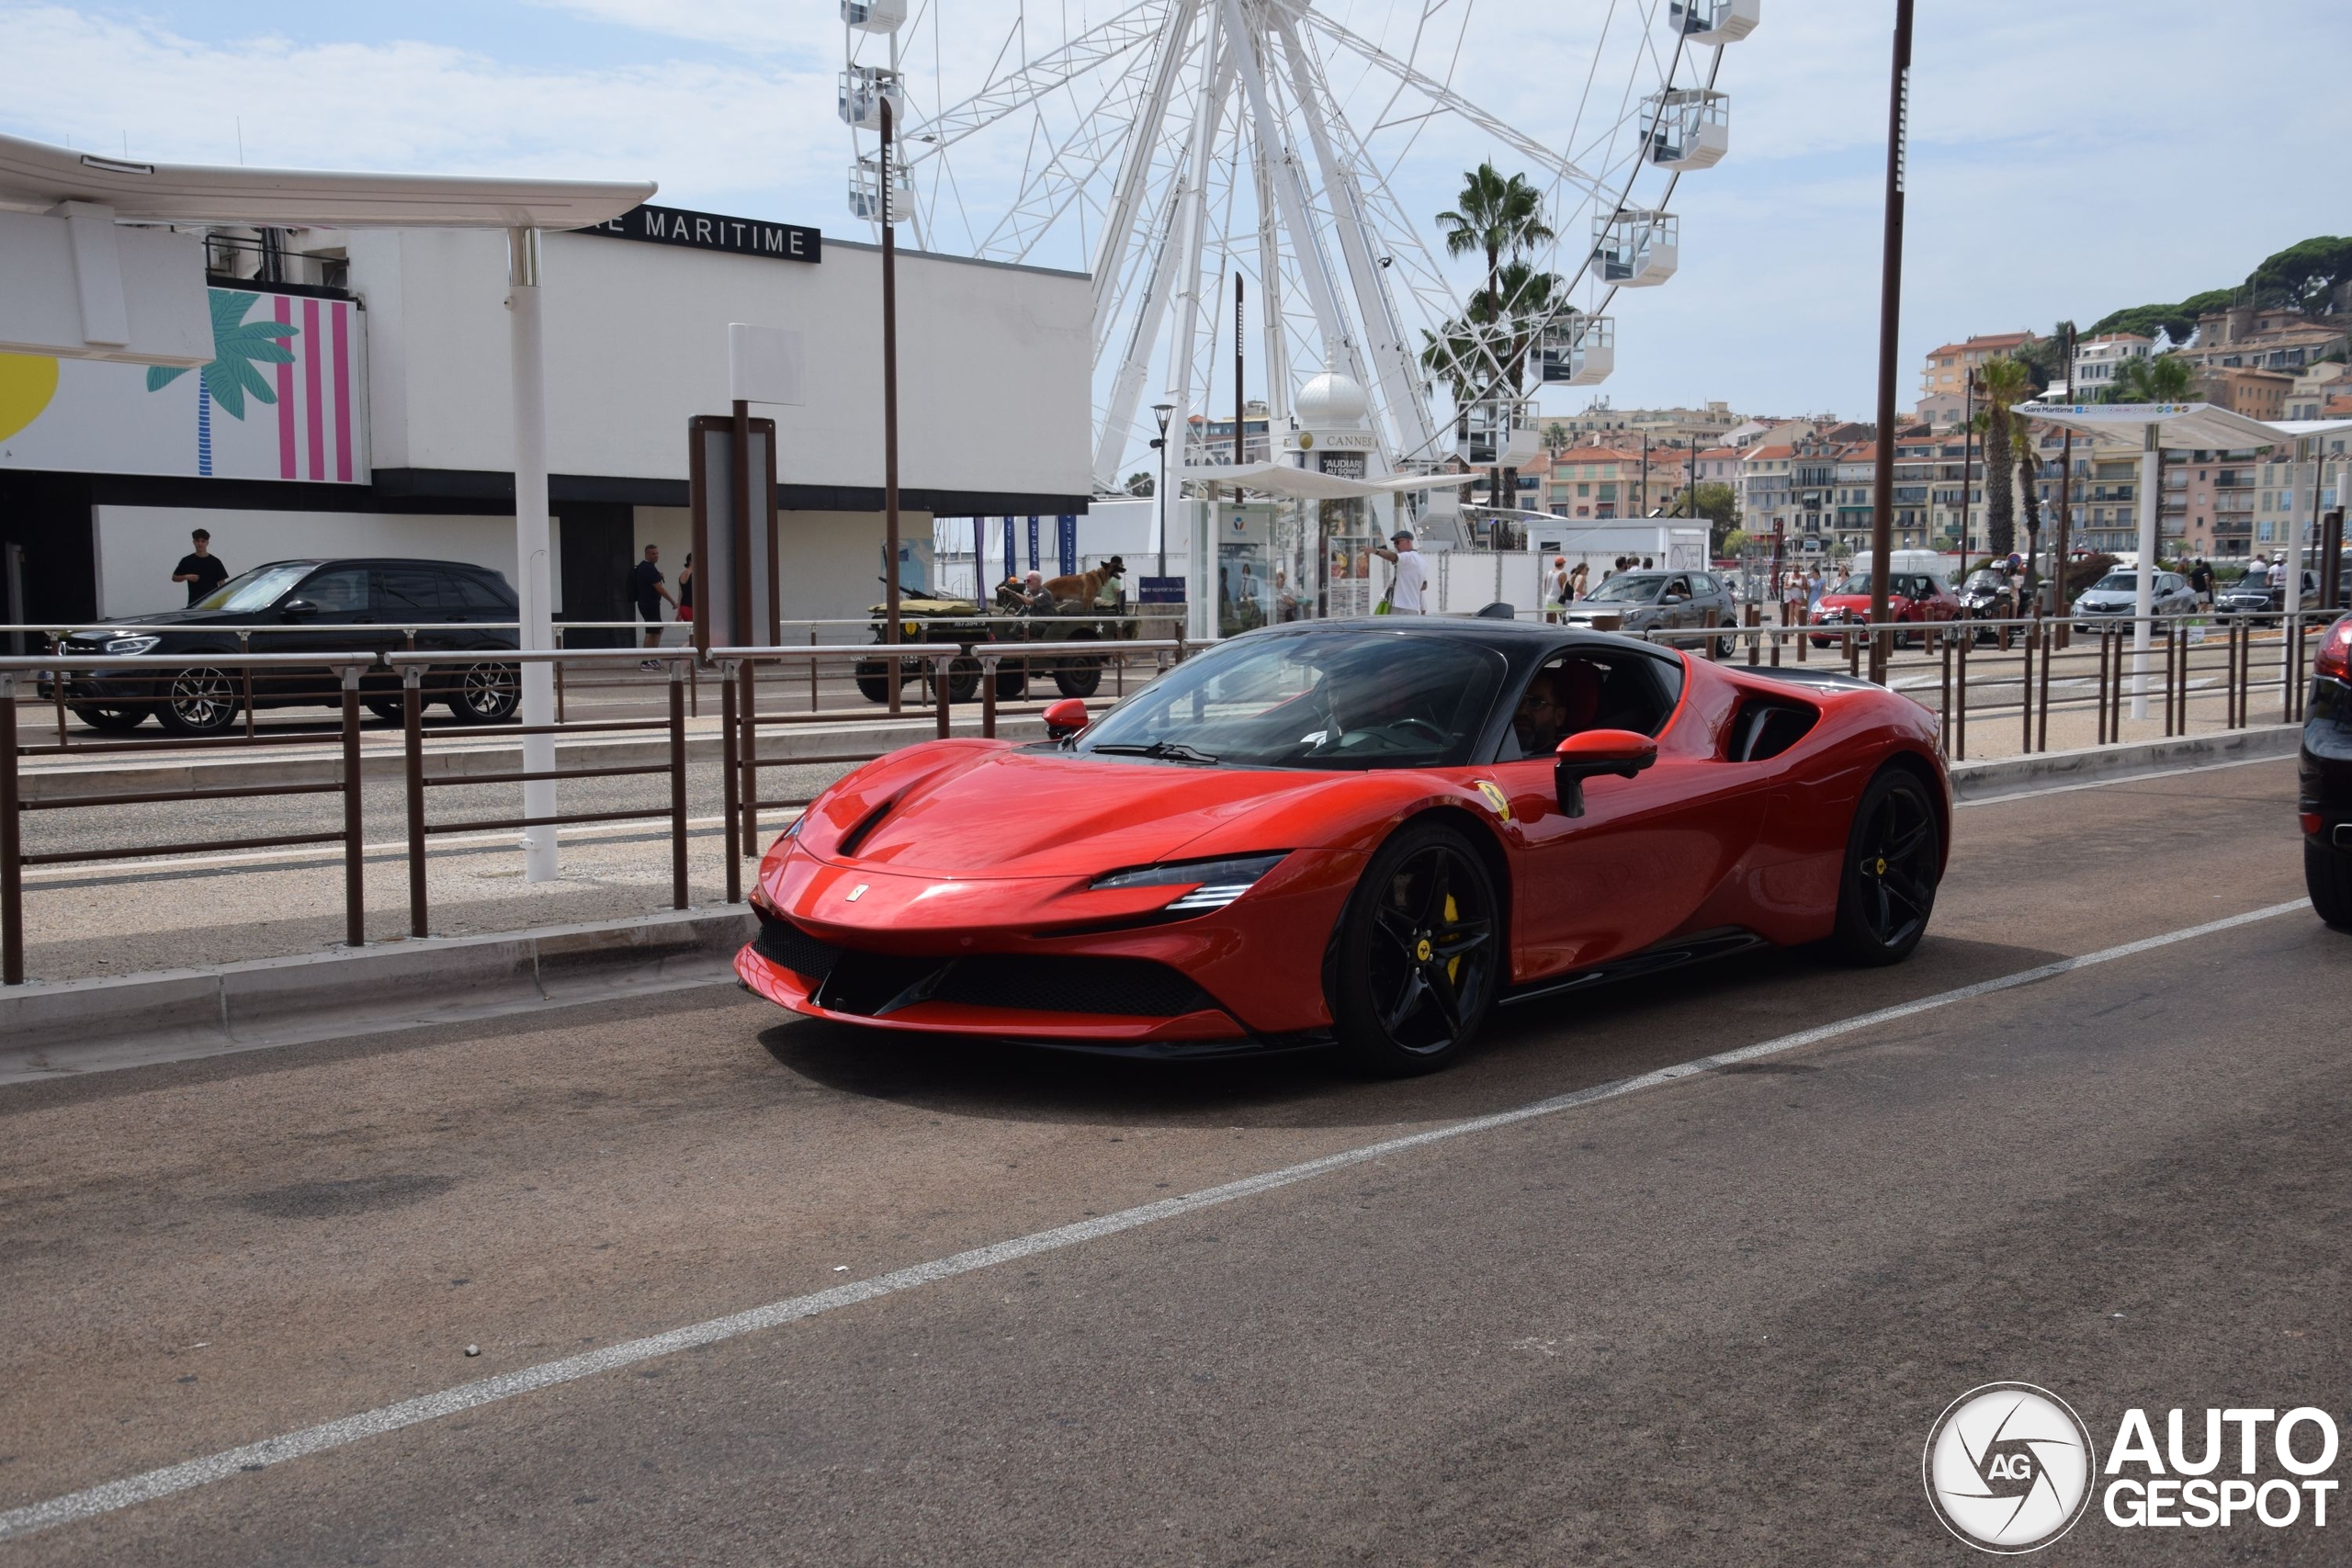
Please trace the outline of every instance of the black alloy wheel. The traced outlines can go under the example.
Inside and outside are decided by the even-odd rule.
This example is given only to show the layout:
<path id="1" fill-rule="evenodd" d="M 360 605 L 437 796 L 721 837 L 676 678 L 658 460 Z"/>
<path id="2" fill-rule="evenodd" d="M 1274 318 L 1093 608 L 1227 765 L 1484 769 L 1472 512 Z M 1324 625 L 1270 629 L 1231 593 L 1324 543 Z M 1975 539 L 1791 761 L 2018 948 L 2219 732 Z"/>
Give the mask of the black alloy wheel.
<path id="1" fill-rule="evenodd" d="M 242 707 L 241 683 L 235 672 L 216 667 L 198 666 L 173 672 L 156 711 L 164 728 L 179 735 L 206 736 L 223 733 L 236 722 Z"/>
<path id="2" fill-rule="evenodd" d="M 1352 1066 L 1374 1076 L 1404 1077 L 1432 1071 L 1452 1062 L 1476 1034 L 1493 1001 L 1500 953 L 1499 923 L 1492 880 L 1473 848 L 1451 827 L 1432 825 L 1401 830 L 1374 857 L 1341 921 L 1332 974 L 1335 1032 Z"/>
<path id="3" fill-rule="evenodd" d="M 1927 785 L 1907 770 L 1894 766 L 1881 772 L 1863 793 L 1853 818 L 1843 871 L 1833 946 L 1838 956 L 1851 964 L 1867 966 L 1888 965 L 1906 958 L 1922 939 L 1933 908 L 1941 860 L 1939 823 Z"/>
<path id="4" fill-rule="evenodd" d="M 461 723 L 488 724 L 505 722 L 514 716 L 519 707 L 519 668 L 512 664 L 485 660 L 451 672 L 444 699 L 453 716 Z M 400 705 L 393 704 L 396 714 Z"/>
<path id="5" fill-rule="evenodd" d="M 1064 697 L 1089 698 L 1095 694 L 1101 684 L 1103 659 L 1097 655 L 1068 655 L 1057 660 L 1053 672 L 1053 681 Z M 1091 642 L 1096 640 L 1096 634 L 1091 627 L 1079 627 L 1062 640 Z"/>
<path id="6" fill-rule="evenodd" d="M 1029 675 L 1024 666 L 1013 660 L 1006 660 L 999 665 L 996 677 L 997 694 L 1000 700 L 1017 700 L 1026 694 Z"/>
<path id="7" fill-rule="evenodd" d="M 2305 837 L 2303 854 L 2307 893 L 2315 912 L 2328 927 L 2352 933 L 2352 852 L 2333 847 L 2315 835 Z"/>
<path id="8" fill-rule="evenodd" d="M 77 705 L 71 708 L 75 716 L 91 728 L 107 734 L 126 733 L 139 727 L 148 715 L 149 709 L 143 705 Z"/>
<path id="9" fill-rule="evenodd" d="M 948 683 L 949 700 L 955 704 L 967 704 L 974 700 L 979 690 L 980 666 L 977 658 L 960 657 L 951 661 Z M 935 700 L 939 667 L 933 662 L 925 665 L 925 685 L 933 691 Z"/>

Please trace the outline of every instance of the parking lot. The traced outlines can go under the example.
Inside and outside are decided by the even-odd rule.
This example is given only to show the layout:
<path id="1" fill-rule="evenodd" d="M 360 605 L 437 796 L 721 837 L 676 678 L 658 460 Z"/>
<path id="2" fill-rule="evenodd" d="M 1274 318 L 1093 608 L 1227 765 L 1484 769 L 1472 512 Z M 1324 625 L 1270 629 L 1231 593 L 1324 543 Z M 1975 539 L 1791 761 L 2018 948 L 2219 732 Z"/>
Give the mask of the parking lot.
<path id="1" fill-rule="evenodd" d="M 1174 1068 L 996 1047 L 874 1040 L 784 1015 L 728 988 L 6 1089 L 5 1508 L 24 1510 L 180 1462 L 227 1454 L 153 1502 L 122 1487 L 68 1502 L 5 1551 L 23 1562 L 1954 1561 L 1918 1487 L 1919 1447 L 1939 1410 L 1987 1380 L 2040 1382 L 2108 1431 L 2123 1405 L 2324 1403 L 2346 1338 L 2341 1012 L 2352 946 L 2301 908 L 2290 762 L 2282 759 L 1965 807 L 1932 933 L 1910 964 L 1860 974 L 1771 953 L 1500 1019 L 1476 1057 L 1442 1077 L 1379 1085 L 1340 1078 L 1316 1055 Z M 2062 1548 L 2085 1562 L 2210 1557 L 2217 1541 L 2125 1534 L 2092 1517 Z M 353 1416 L 305 1458 L 231 1450 Z M 2326 1536 L 2267 1531 L 2236 1548 L 2324 1556 Z M 668 1352 L 646 1337 L 768 1307 Z"/>

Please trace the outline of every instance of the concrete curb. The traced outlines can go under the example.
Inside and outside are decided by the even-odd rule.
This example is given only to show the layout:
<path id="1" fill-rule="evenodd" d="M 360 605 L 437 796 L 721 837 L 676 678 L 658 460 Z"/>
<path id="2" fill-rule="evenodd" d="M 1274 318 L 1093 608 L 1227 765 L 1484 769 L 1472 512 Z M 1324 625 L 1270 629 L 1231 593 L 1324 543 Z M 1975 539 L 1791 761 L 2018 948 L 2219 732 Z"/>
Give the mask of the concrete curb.
<path id="1" fill-rule="evenodd" d="M 338 784 L 342 776 L 339 753 L 278 754 L 215 754 L 186 761 L 159 759 L 27 769 L 20 775 L 20 793 L 26 801 L 75 798 L 106 794 L 198 788 L 228 789 L 268 784 Z M 880 720 L 763 729 L 760 742 L 762 759 L 812 758 L 914 744 L 935 738 L 934 723 Z M 616 768 L 667 761 L 667 738 L 656 735 L 559 741 L 558 766 L 572 768 Z M 471 745 L 444 745 L 424 753 L 426 776 L 444 779 L 516 771 L 522 766 L 520 743 L 488 739 Z M 362 789 L 401 787 L 405 757 L 397 746 L 362 749 Z M 718 762 L 724 757 L 724 738 L 714 729 L 687 735 L 687 754 L 691 763 Z M 1008 716 L 998 726 L 1000 738 L 1026 741 L 1046 738 L 1041 717 Z M 953 721 L 953 734 L 969 739 L 980 735 L 978 716 Z"/>
<path id="2" fill-rule="evenodd" d="M 1984 799 L 2038 787 L 2113 782 L 2143 773 L 2294 755 L 2299 749 L 2301 726 L 2281 724 L 2209 735 L 2059 750 L 2012 758 L 1953 763 L 1950 769 L 1956 798 L 1962 801 Z"/>
<path id="3" fill-rule="evenodd" d="M 484 1017 L 550 1003 L 574 1003 L 718 983 L 731 977 L 733 955 L 756 930 L 748 908 L 679 911 L 639 919 L 560 926 L 471 937 L 435 938 L 178 971 L 32 985 L 0 991 L 0 1084 Z"/>

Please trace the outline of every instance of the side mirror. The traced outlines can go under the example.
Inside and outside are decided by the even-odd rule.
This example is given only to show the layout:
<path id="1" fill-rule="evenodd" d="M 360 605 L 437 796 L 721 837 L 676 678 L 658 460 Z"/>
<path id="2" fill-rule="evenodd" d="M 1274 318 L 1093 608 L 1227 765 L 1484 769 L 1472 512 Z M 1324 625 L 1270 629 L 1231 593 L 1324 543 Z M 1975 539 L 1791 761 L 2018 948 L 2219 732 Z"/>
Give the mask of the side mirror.
<path id="1" fill-rule="evenodd" d="M 1086 728 L 1090 720 L 1084 701 L 1077 698 L 1065 698 L 1047 706 L 1042 716 L 1049 738 L 1059 740 L 1077 735 Z"/>
<path id="2" fill-rule="evenodd" d="M 299 621 L 310 618 L 317 614 L 317 606 L 311 600 L 294 599 L 285 602 L 279 608 L 283 618 L 288 621 Z"/>
<path id="3" fill-rule="evenodd" d="M 1620 729 L 1597 729 L 1581 732 L 1561 741 L 1555 750 L 1555 787 L 1562 814 L 1574 818 L 1585 815 L 1582 784 L 1586 778 L 1607 775 L 1631 778 L 1656 762 L 1656 740 L 1636 732 Z"/>

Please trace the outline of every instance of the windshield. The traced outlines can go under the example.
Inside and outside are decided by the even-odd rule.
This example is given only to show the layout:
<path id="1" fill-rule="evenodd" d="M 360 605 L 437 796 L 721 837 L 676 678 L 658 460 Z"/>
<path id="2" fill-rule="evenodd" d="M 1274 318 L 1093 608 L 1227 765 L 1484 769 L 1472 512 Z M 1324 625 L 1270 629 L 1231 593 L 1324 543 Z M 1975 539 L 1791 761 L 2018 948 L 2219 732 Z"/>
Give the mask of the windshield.
<path id="1" fill-rule="evenodd" d="M 1966 591 L 1973 592 L 1998 592 L 2004 585 L 2002 579 L 1990 570 L 1978 570 L 1968 577 L 1964 585 Z"/>
<path id="2" fill-rule="evenodd" d="M 1649 603 L 1655 599 L 1665 581 L 1662 575 L 1621 574 L 1598 586 L 1589 596 L 1591 601 L 1601 602 Z"/>
<path id="3" fill-rule="evenodd" d="M 1152 756 L 1173 761 L 1341 770 L 1464 765 L 1485 723 L 1506 668 L 1501 654 L 1489 648 L 1447 637 L 1335 629 L 1237 640 L 1187 662 L 1106 716 L 1075 748 L 1083 754 Z"/>
<path id="4" fill-rule="evenodd" d="M 1842 595 L 1869 595 L 1872 591 L 1872 579 L 1868 573 L 1855 573 L 1845 578 L 1830 592 Z"/>
<path id="5" fill-rule="evenodd" d="M 2129 571 L 2109 572 L 2094 585 L 2094 591 L 2130 592 L 2136 588 L 2136 573 Z"/>
<path id="6" fill-rule="evenodd" d="M 315 567 L 316 562 L 287 562 L 260 567 L 229 581 L 191 608 L 210 611 L 251 612 L 269 607 Z"/>

